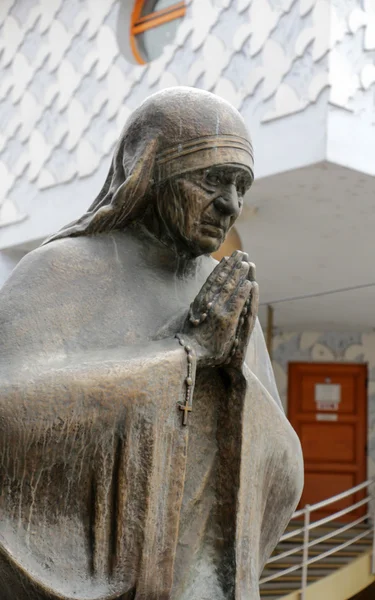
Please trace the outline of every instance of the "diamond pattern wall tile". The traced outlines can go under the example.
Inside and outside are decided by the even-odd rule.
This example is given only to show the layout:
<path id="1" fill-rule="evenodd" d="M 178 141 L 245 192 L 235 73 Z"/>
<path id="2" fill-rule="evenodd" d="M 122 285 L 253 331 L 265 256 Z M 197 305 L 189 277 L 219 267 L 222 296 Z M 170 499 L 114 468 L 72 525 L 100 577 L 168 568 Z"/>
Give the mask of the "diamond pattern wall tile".
<path id="1" fill-rule="evenodd" d="M 247 118 L 263 123 L 305 110 L 316 102 L 323 90 L 329 88 L 329 101 L 333 105 L 367 115 L 369 126 L 373 126 L 373 88 L 375 84 L 375 5 L 373 0 L 216 0 L 187 0 L 187 13 L 178 29 L 175 39 L 158 59 L 145 66 L 129 64 L 119 52 L 117 40 L 117 19 L 119 4 L 128 0 L 1 0 L 0 5 L 0 66 L 2 74 L 0 85 L 0 205 L 7 206 L 0 219 L 3 226 L 6 214 L 18 219 L 24 203 L 21 193 L 33 199 L 40 190 L 92 175 L 112 151 L 120 130 L 133 109 L 151 93 L 173 85 L 197 85 L 216 92 L 246 112 Z"/>

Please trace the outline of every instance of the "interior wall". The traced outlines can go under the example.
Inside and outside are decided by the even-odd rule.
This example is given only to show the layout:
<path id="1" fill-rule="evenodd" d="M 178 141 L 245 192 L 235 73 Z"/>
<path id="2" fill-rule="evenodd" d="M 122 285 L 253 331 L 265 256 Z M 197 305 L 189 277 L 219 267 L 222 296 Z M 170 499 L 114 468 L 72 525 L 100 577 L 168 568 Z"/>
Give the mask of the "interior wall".
<path id="1" fill-rule="evenodd" d="M 287 413 L 288 375 L 288 364 L 295 361 L 308 362 L 337 362 L 368 363 L 368 387 L 368 477 L 375 477 L 375 333 L 316 332 L 308 331 L 306 332 L 278 332 L 273 339 L 273 365 L 278 389 L 284 406 Z"/>

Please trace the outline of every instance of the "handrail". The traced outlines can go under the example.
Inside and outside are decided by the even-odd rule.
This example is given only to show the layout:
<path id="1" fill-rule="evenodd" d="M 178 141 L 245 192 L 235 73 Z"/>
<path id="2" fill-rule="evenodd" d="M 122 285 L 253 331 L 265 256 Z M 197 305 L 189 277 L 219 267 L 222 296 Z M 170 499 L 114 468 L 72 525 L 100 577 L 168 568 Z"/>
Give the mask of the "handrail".
<path id="1" fill-rule="evenodd" d="M 367 514 L 359 518 L 355 521 L 348 524 L 338 529 L 335 529 L 331 532 L 313 540 L 308 543 L 308 548 L 314 547 L 314 546 L 324 542 L 358 525 L 366 520 L 370 518 L 370 513 L 365 513 Z M 269 559 L 267 565 L 277 561 L 297 553 L 303 551 L 304 546 L 300 545 L 292 549 L 273 556 Z"/>
<path id="2" fill-rule="evenodd" d="M 280 542 L 283 542 L 302 533 L 304 533 L 304 527 L 297 529 L 285 534 L 280 538 Z M 294 520 L 294 516 L 293 515 L 291 520 Z M 305 510 L 304 513 L 302 514 L 305 514 Z"/>
<path id="3" fill-rule="evenodd" d="M 364 505 L 370 501 L 371 497 L 366 497 L 366 498 L 356 503 L 351 506 L 341 510 L 336 513 L 332 516 L 325 517 L 319 520 L 312 523 L 309 527 L 310 530 L 316 528 L 339 518 L 343 516 Z"/>
<path id="4" fill-rule="evenodd" d="M 367 497 L 351 506 L 336 513 L 333 516 L 325 517 L 308 525 L 308 529 L 311 530 L 318 527 L 344 516 L 349 513 L 367 503 L 371 500 Z M 304 527 L 302 527 L 286 534 L 285 534 L 280 538 L 280 542 L 282 542 L 292 538 L 299 534 L 304 532 Z M 295 519 L 294 514 L 291 520 Z M 305 514 L 305 508 L 302 514 Z"/>
<path id="5" fill-rule="evenodd" d="M 291 520 L 304 518 L 304 524 L 281 536 L 280 542 L 284 542 L 303 533 L 303 542 L 291 548 L 273 556 L 267 561 L 266 565 L 273 564 L 286 557 L 302 553 L 301 559 L 298 563 L 280 571 L 268 575 L 260 580 L 261 585 L 275 580 L 290 573 L 301 570 L 301 600 L 304 600 L 308 578 L 308 567 L 317 562 L 342 550 L 368 536 L 372 533 L 373 537 L 372 552 L 372 571 L 375 575 L 375 516 L 371 525 L 355 537 L 351 537 L 342 543 L 322 552 L 317 556 L 309 558 L 309 549 L 323 543 L 336 536 L 348 531 L 370 519 L 372 515 L 367 511 L 365 515 L 355 520 L 321 536 L 310 540 L 310 532 L 318 527 L 336 520 L 369 503 L 372 499 L 370 495 L 331 515 L 311 522 L 311 513 L 337 502 L 368 488 L 375 483 L 375 479 L 370 479 L 344 492 L 325 500 L 299 510 L 294 513 Z"/>
<path id="6" fill-rule="evenodd" d="M 305 508 L 304 508 L 297 511 L 292 515 L 291 520 L 293 520 L 299 518 L 299 517 L 304 515 L 305 511 Z"/>
<path id="7" fill-rule="evenodd" d="M 318 538 L 310 542 L 309 543 L 309 548 L 328 540 L 358 525 L 364 521 L 370 518 L 370 514 L 366 513 L 367 514 L 361 517 L 355 521 L 348 524 L 338 529 L 334 529 L 333 531 Z"/>
<path id="8" fill-rule="evenodd" d="M 269 576 L 259 581 L 261 582 L 258 583 L 263 584 L 272 581 L 279 578 L 280 576 L 288 574 L 293 572 L 301 568 L 301 565 L 297 565 L 292 567 L 291 567 L 284 570 L 275 574 L 276 575 Z"/>
<path id="9" fill-rule="evenodd" d="M 336 547 L 321 554 L 307 561 L 307 565 L 312 564 L 337 552 L 347 547 L 363 538 L 368 535 L 372 532 L 372 528 L 366 530 L 363 532 Z"/>

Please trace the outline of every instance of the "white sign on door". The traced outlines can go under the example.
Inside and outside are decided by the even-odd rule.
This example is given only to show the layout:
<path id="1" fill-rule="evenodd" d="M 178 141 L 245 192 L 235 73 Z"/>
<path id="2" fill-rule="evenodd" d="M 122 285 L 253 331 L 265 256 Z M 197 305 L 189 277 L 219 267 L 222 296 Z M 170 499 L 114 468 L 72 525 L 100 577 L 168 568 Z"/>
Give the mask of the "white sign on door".
<path id="1" fill-rule="evenodd" d="M 337 411 L 341 400 L 341 385 L 337 384 L 315 384 L 315 400 L 317 407 L 317 411 Z"/>
<path id="2" fill-rule="evenodd" d="M 316 418 L 317 421 L 331 421 L 329 422 L 337 421 L 338 419 L 338 415 L 336 414 L 323 414 L 317 413 Z"/>

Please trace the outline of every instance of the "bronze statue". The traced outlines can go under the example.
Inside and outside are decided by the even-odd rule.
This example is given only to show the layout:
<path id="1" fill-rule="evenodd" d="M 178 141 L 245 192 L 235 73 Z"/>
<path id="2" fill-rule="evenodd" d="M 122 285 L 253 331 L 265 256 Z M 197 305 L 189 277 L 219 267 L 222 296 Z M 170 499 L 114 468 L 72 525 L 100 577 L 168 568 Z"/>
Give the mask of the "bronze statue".
<path id="1" fill-rule="evenodd" d="M 0 397 L 0 600 L 258 600 L 258 579 L 264 565 L 282 533 L 300 497 L 303 476 L 300 445 L 282 410 L 260 326 L 256 320 L 258 293 L 253 266 L 245 253 L 237 252 L 218 264 L 211 257 L 240 213 L 243 197 L 253 181 L 253 150 L 242 118 L 229 104 L 207 92 L 183 87 L 170 89 L 151 96 L 133 113 L 118 143 L 105 185 L 87 213 L 22 260 L 0 293 L 1 392 Z"/>

